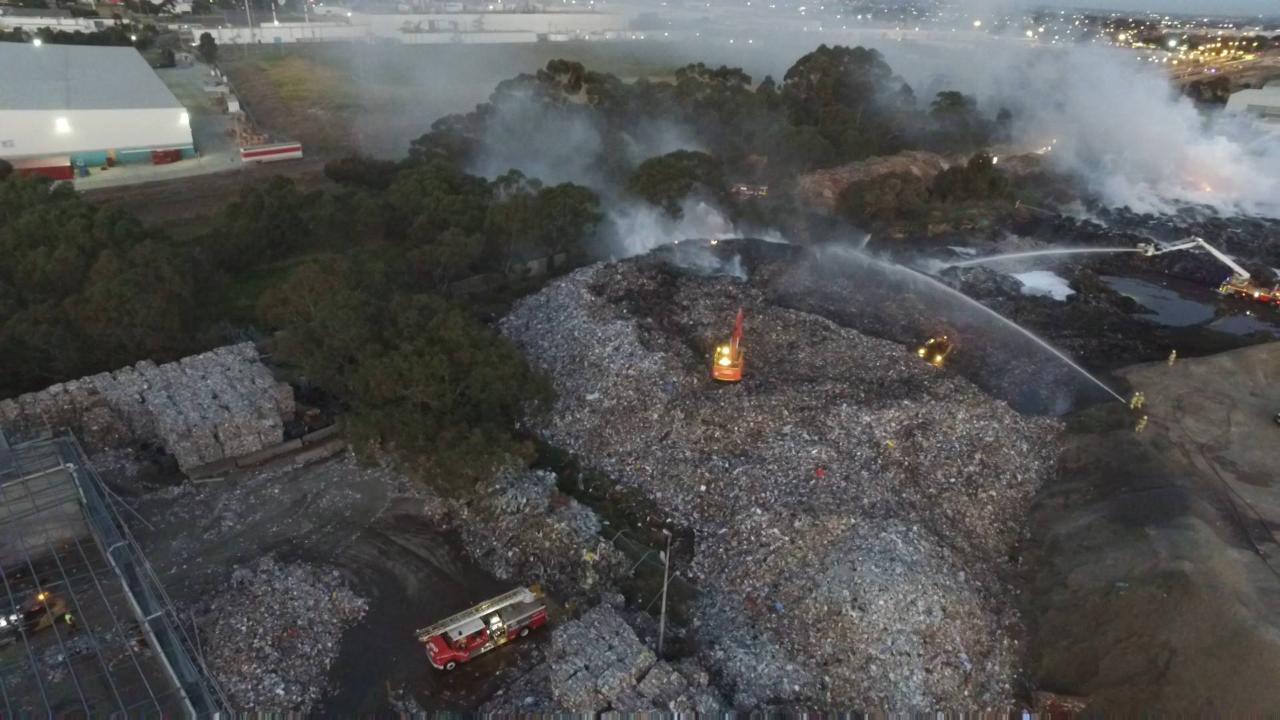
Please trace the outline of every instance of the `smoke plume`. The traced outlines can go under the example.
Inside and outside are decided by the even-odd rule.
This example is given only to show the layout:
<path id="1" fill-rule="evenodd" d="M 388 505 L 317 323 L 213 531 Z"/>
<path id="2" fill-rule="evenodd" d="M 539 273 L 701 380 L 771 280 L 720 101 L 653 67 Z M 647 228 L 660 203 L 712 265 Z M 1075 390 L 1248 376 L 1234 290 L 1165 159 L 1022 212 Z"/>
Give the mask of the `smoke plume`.
<path id="1" fill-rule="evenodd" d="M 1078 177 L 1105 205 L 1129 207 L 1140 212 L 1169 213 L 1186 204 L 1206 204 L 1221 213 L 1280 216 L 1280 133 L 1262 131 L 1248 120 L 1217 110 L 1201 113 L 1188 98 L 1179 96 L 1161 65 L 1141 61 L 1136 53 L 1092 46 L 1064 48 L 1029 48 L 1014 39 L 985 42 L 968 62 L 955 62 L 953 57 L 935 70 L 945 73 L 964 92 L 977 95 L 986 108 L 1007 107 L 1015 112 L 1015 135 L 1028 148 L 1052 147 L 1046 158 L 1052 167 Z M 924 64 L 913 68 L 918 82 L 927 82 L 928 71 Z"/>

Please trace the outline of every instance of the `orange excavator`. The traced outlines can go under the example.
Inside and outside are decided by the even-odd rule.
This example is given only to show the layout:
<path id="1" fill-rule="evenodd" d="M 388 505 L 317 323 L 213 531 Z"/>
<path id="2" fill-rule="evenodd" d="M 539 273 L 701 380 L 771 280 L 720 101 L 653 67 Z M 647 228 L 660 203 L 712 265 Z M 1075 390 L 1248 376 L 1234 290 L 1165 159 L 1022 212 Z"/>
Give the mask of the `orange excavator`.
<path id="1" fill-rule="evenodd" d="M 712 378 L 722 382 L 739 382 L 742 378 L 744 362 L 742 350 L 740 345 L 743 332 L 744 311 L 740 308 L 736 317 L 733 333 L 728 343 L 716 346 L 712 366 Z"/>

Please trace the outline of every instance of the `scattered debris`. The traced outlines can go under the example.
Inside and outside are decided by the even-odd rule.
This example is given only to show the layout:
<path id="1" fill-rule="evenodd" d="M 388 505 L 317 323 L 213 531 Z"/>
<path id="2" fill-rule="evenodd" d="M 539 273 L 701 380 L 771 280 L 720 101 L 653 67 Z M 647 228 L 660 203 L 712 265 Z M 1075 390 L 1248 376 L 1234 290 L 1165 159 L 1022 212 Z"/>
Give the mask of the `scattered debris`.
<path id="1" fill-rule="evenodd" d="M 600 535 L 600 520 L 591 509 L 557 491 L 555 474 L 543 471 L 524 471 L 509 467 L 502 470 L 491 480 L 478 486 L 469 501 L 456 505 L 454 525 L 461 532 L 465 551 L 479 564 L 499 578 L 526 584 L 541 584 L 545 590 L 562 599 L 607 588 L 627 568 L 623 555 Z"/>
<path id="2" fill-rule="evenodd" d="M 367 602 L 352 592 L 336 570 L 324 570 L 305 564 L 279 564 L 270 558 L 262 558 L 254 568 L 237 568 L 224 592 L 211 601 L 202 622 L 207 665 L 238 710 L 269 711 L 306 711 L 321 697 L 329 666 L 337 655 L 344 630 L 356 623 L 366 612 Z"/>
<path id="3" fill-rule="evenodd" d="M 724 679 L 739 708 L 773 702 L 834 704 L 881 708 L 992 707 L 1011 702 L 1017 666 L 1013 639 L 1018 633 L 1008 561 L 1033 494 L 1055 465 L 1057 422 L 1021 416 L 961 378 L 921 364 L 909 348 L 842 328 L 819 316 L 776 306 L 761 289 L 733 278 L 692 276 L 651 258 L 585 267 L 520 302 L 500 326 L 555 382 L 558 401 L 547 417 L 530 420 L 544 438 L 626 485 L 637 487 L 697 539 L 691 575 L 703 597 L 694 615 L 705 661 Z M 716 385 L 705 370 L 726 316 L 742 306 L 748 311 L 751 363 L 739 385 Z"/>

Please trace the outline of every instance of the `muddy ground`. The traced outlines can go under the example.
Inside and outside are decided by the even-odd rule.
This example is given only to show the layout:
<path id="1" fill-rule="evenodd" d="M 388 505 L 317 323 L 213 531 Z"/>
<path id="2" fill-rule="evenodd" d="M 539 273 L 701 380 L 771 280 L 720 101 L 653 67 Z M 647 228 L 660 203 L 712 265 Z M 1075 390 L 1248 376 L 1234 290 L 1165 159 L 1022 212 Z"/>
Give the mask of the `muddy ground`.
<path id="1" fill-rule="evenodd" d="M 1175 712 L 1222 715 L 1280 707 L 1280 512 L 1280 428 L 1271 419 L 1280 409 L 1280 342 L 1201 358 L 1136 366 L 1119 373 L 1147 395 L 1150 423 L 1142 434 L 1134 434 L 1130 416 L 1116 406 L 1096 407 L 1071 418 L 1056 480 L 1044 489 L 1029 520 L 1033 535 L 1024 560 L 1028 579 L 1024 613 L 1031 631 L 1028 659 L 1029 680 L 1034 688 L 1090 698 L 1089 709 L 1108 713 Z"/>

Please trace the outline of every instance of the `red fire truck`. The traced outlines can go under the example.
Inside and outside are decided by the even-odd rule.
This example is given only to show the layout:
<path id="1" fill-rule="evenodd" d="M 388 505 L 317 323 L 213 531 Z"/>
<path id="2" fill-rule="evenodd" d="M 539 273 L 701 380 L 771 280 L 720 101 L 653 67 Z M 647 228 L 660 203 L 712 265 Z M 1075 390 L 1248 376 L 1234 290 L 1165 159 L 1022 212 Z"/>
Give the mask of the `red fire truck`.
<path id="1" fill-rule="evenodd" d="M 546 624 L 547 618 L 546 607 L 535 591 L 527 588 L 517 588 L 417 631 L 417 639 L 424 644 L 430 664 L 437 669 L 450 670 L 514 639 L 526 637 L 529 632 Z"/>

